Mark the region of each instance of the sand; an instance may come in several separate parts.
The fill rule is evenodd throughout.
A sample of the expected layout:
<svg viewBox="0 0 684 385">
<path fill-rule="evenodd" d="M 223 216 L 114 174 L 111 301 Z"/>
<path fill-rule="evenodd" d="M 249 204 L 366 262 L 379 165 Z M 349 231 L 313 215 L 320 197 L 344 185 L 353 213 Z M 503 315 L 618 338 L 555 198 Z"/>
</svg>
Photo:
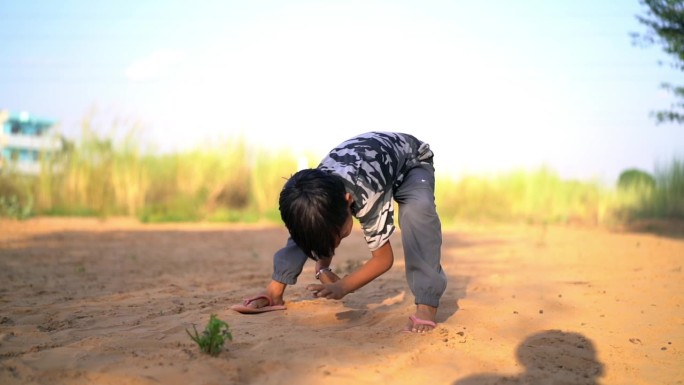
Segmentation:
<svg viewBox="0 0 684 385">
<path fill-rule="evenodd" d="M 470 385 L 497 384 L 684 384 L 684 237 L 612 231 L 596 228 L 513 226 L 462 226 L 444 231 L 443 264 L 450 282 L 438 314 L 438 328 L 423 336 L 400 331 L 415 308 L 405 280 L 400 234 L 391 237 L 397 260 L 391 271 L 340 301 L 310 298 L 304 287 L 313 282 L 313 262 L 306 265 L 298 284 L 286 289 L 287 310 L 256 315 L 242 315 L 228 308 L 262 289 L 270 279 L 273 252 L 286 241 L 286 231 L 279 226 L 188 224 L 145 225 L 129 219 L 78 219 L 38 218 L 25 221 L 0 220 L 0 384 L 393 384 Z M 185 332 L 194 325 L 202 331 L 212 313 L 229 324 L 234 338 L 216 358 L 202 353 Z M 370 256 L 357 228 L 339 249 L 333 267 L 341 276 Z"/>
</svg>

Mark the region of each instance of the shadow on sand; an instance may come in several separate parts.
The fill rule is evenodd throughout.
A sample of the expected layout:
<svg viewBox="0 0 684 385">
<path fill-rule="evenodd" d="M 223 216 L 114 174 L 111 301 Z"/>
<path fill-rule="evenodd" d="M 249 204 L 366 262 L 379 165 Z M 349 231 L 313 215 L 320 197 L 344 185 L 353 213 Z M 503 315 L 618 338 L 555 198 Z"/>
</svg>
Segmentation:
<svg viewBox="0 0 684 385">
<path fill-rule="evenodd" d="M 596 350 L 593 343 L 587 338 L 579 333 L 556 330 L 547 330 L 528 336 L 518 347 L 516 351 L 516 357 L 520 364 L 524 367 L 525 371 L 518 375 L 479 374 L 458 380 L 452 385 L 491 385 L 528 384 L 574 384 L 591 385 L 598 384 L 597 380 L 604 374 L 604 365 L 597 360 Z"/>
</svg>

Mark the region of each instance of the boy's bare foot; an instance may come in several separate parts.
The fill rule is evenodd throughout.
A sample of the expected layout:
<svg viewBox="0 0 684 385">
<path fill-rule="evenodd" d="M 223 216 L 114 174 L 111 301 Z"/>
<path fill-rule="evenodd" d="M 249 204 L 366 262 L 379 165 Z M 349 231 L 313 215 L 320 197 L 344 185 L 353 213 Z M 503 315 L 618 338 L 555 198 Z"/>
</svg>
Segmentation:
<svg viewBox="0 0 684 385">
<path fill-rule="evenodd" d="M 437 308 L 431 306 L 419 304 L 417 305 L 415 314 L 411 316 L 404 330 L 409 332 L 420 333 L 428 332 L 434 329 L 436 324 L 436 318 Z"/>
</svg>

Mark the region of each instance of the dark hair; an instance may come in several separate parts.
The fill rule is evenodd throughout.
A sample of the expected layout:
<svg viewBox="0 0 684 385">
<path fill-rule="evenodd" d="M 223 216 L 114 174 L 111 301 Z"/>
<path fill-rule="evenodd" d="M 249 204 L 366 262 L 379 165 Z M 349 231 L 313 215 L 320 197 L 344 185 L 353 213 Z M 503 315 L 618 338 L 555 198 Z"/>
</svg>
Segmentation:
<svg viewBox="0 0 684 385">
<path fill-rule="evenodd" d="M 307 256 L 315 260 L 333 256 L 337 238 L 349 214 L 347 202 L 345 198 L 345 187 L 341 178 L 317 169 L 304 169 L 292 175 L 285 184 L 280 194 L 279 205 L 281 216 L 293 240 L 304 252 Z"/>
</svg>

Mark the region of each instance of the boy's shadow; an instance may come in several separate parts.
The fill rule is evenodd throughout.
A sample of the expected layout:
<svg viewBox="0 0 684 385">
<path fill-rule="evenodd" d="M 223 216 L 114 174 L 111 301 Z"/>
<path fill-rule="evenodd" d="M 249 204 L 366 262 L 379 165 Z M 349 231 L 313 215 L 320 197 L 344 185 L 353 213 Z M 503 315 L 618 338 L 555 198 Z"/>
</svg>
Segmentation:
<svg viewBox="0 0 684 385">
<path fill-rule="evenodd" d="M 517 360 L 525 367 L 525 372 L 516 376 L 502 376 L 494 374 L 479 374 L 458 380 L 452 385 L 525 384 L 578 384 L 593 385 L 598 384 L 597 379 L 604 374 L 604 365 L 597 360 L 595 347 L 589 339 L 578 333 L 555 330 L 548 330 L 528 336 L 518 347 L 516 351 Z"/>
</svg>

